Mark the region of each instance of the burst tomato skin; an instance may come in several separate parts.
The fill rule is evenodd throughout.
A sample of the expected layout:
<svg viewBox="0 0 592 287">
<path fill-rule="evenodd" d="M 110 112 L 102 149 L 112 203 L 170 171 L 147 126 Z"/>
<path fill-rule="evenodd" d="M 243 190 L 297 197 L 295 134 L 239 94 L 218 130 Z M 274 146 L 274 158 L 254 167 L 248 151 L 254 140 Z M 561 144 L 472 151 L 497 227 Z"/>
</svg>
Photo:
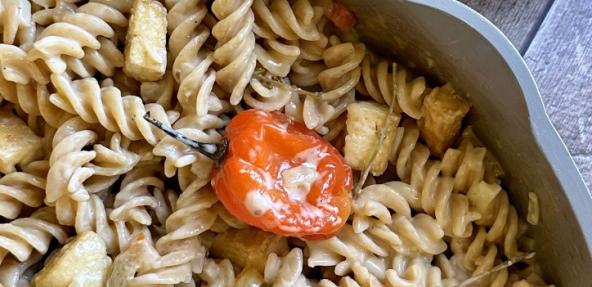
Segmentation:
<svg viewBox="0 0 592 287">
<path fill-rule="evenodd" d="M 320 239 L 327 238 L 337 233 L 346 222 L 351 208 L 352 173 L 350 168 L 337 150 L 313 131 L 308 130 L 303 124 L 294 122 L 282 113 L 276 112 L 271 113 L 257 110 L 247 110 L 240 113 L 233 118 L 226 129 L 225 135 L 229 143 L 226 157 L 214 174 L 212 184 L 219 199 L 230 213 L 248 224 L 279 235 L 309 239 Z M 317 170 L 307 188 L 297 190 L 286 188 L 284 180 L 288 170 L 305 167 L 308 171 Z"/>
<path fill-rule="evenodd" d="M 338 3 L 333 3 L 332 10 L 328 17 L 331 22 L 339 29 L 347 32 L 352 30 L 357 23 L 357 19 L 353 13 L 345 5 Z"/>
</svg>

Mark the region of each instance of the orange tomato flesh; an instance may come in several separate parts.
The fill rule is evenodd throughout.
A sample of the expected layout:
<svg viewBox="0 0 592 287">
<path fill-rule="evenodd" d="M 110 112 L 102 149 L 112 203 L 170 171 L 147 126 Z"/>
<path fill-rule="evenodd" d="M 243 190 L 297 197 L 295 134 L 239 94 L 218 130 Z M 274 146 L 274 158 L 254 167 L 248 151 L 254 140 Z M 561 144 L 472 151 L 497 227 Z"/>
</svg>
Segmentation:
<svg viewBox="0 0 592 287">
<path fill-rule="evenodd" d="M 216 171 L 212 180 L 212 185 L 221 202 L 231 214 L 248 224 L 279 235 L 311 239 L 320 239 L 327 238 L 337 233 L 346 222 L 351 208 L 352 172 L 338 151 L 329 143 L 313 131 L 308 130 L 303 124 L 293 121 L 283 114 L 278 112 L 271 113 L 257 110 L 248 110 L 239 113 L 230 122 L 226 129 L 225 136 L 229 142 L 227 154 L 220 167 Z M 294 179 L 301 184 L 294 188 L 286 178 Z"/>
<path fill-rule="evenodd" d="M 339 29 L 342 31 L 349 31 L 353 29 L 357 22 L 355 15 L 344 5 L 339 3 L 333 3 L 332 11 L 330 13 L 328 17 L 331 22 Z"/>
</svg>

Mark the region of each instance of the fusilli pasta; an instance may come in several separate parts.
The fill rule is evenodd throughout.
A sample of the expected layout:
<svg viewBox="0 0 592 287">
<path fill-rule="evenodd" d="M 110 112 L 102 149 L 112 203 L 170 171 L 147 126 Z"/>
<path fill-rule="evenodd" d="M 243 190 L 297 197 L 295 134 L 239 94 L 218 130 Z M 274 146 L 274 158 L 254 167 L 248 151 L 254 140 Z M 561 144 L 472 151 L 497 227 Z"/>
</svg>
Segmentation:
<svg viewBox="0 0 592 287">
<path fill-rule="evenodd" d="M 43 204 L 43 200 L 45 195 L 45 190 L 47 171 L 49 167 L 47 161 L 31 162 L 25 169 L 26 171 L 10 173 L 5 175 L 0 178 L 0 216 L 10 219 L 13 219 L 20 215 L 23 206 L 35 207 L 39 207 Z"/>
<path fill-rule="evenodd" d="M 45 254 L 48 250 L 51 239 L 56 238 L 62 245 L 68 237 L 67 228 L 58 223 L 55 214 L 55 209 L 48 207 L 42 207 L 34 212 L 30 217 L 19 218 L 7 223 L 0 224 L 0 267 L 9 254 L 21 262 L 23 262 L 34 256 L 34 252 L 41 254 Z"/>
<path fill-rule="evenodd" d="M 213 56 L 214 61 L 219 67 L 216 78 L 217 83 L 228 92 L 231 93 L 230 98 L 230 104 L 237 105 L 243 97 L 244 91 L 254 71 L 256 63 L 255 44 L 255 37 L 252 31 L 254 26 L 254 15 L 251 9 L 254 0 L 241 1 L 233 0 L 215 0 L 212 5 L 212 11 L 219 20 L 212 29 L 212 34 L 218 42 L 215 50 Z"/>
<path fill-rule="evenodd" d="M 21 0 L 16 1 L 8 0 L 0 1 L 0 29 L 2 36 L 2 43 L 7 44 L 15 44 L 23 46 L 31 45 L 34 40 L 36 31 L 36 27 L 31 15 L 31 4 L 29 1 Z"/>
<path fill-rule="evenodd" d="M 53 274 L 52 245 L 64 245 L 70 236 L 95 233 L 102 239 L 100 251 L 103 262 L 113 261 L 106 277 L 92 279 L 105 286 L 171 286 L 376 287 L 389 286 L 448 287 L 471 283 L 476 286 L 519 287 L 546 286 L 533 259 L 534 244 L 502 184 L 502 166 L 468 126 L 459 136 L 470 103 L 449 85 L 435 86 L 409 68 L 376 55 L 361 42 L 355 30 L 346 32 L 342 26 L 355 24 L 356 19 L 343 5 L 327 0 L 87 0 L 0 0 L 0 117 L 13 117 L 33 138 L 41 151 L 19 161 L 1 151 L 0 160 L 4 166 L 0 183 L 0 286 L 42 285 L 44 275 L 29 276 L 46 264 L 41 274 Z M 346 225 L 334 236 L 320 232 L 313 237 L 286 238 L 247 226 L 234 205 L 218 200 L 224 193 L 211 185 L 224 161 L 216 162 L 144 120 L 146 115 L 209 148 L 231 139 L 232 117 L 247 107 L 286 115 L 322 136 L 345 156 L 367 152 L 379 156 L 381 168 L 366 180 L 364 158 L 349 167 L 360 182 L 345 205 L 352 211 L 338 219 Z M 349 145 L 344 143 L 357 137 L 360 143 L 367 143 L 368 135 L 384 135 L 385 146 L 374 149 L 372 144 Z M 389 129 L 382 130 L 377 110 L 397 119 Z M 347 108 L 364 102 L 377 108 L 356 111 Z M 354 132 L 355 121 L 368 120 L 359 133 Z M 261 178 L 268 189 L 276 179 Z M 0 139 L 10 138 L 9 132 L 0 131 Z M 289 201 L 294 195 L 283 186 Z M 317 159 L 307 157 L 302 166 Z M 283 178 L 283 164 L 278 174 Z"/>
</svg>

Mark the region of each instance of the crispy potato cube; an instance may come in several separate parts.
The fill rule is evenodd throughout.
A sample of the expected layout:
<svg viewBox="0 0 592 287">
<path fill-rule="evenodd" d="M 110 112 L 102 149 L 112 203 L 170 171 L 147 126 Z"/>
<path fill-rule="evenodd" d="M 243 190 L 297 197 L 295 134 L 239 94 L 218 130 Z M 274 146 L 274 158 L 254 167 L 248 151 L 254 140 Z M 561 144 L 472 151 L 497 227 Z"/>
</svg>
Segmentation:
<svg viewBox="0 0 592 287">
<path fill-rule="evenodd" d="M 460 130 L 463 118 L 468 112 L 470 108 L 469 102 L 457 94 L 450 85 L 446 85 L 434 89 L 425 97 L 423 105 L 423 116 L 419 121 L 419 126 L 422 138 L 425 140 L 432 153 L 438 156 L 442 156 L 445 150 L 452 145 Z"/>
<path fill-rule="evenodd" d="M 377 145 L 381 131 L 385 125 L 389 109 L 387 106 L 371 102 L 356 102 L 348 106 L 346 124 L 347 134 L 345 138 L 345 143 L 344 152 L 347 163 L 355 170 L 363 170 L 367 165 Z M 371 173 L 375 176 L 381 175 L 387 168 L 389 156 L 395 140 L 396 128 L 401 117 L 393 113 L 390 127 L 388 127 L 386 136 L 370 169 Z"/>
<path fill-rule="evenodd" d="M 46 266 L 39 272 L 34 281 L 36 287 L 85 286 L 95 286 L 99 287 L 104 285 L 108 267 L 111 263 L 111 259 L 106 252 L 106 246 L 103 240 L 94 232 L 89 231 L 78 235 L 71 241 L 65 245 L 55 254 L 51 258 Z"/>
<path fill-rule="evenodd" d="M 128 75 L 140 81 L 157 81 L 164 75 L 167 63 L 166 39 L 167 29 L 167 12 L 163 5 L 157 1 L 151 0 L 134 0 L 129 21 L 129 26 L 126 38 L 125 55 L 124 72 Z"/>
<path fill-rule="evenodd" d="M 287 239 L 283 237 L 256 229 L 250 228 L 251 229 L 231 230 L 218 234 L 215 238 L 210 251 L 213 256 L 221 258 L 228 258 L 236 265 L 240 267 L 251 267 L 262 273 L 269 254 L 274 253 L 282 255 L 289 251 Z"/>
<path fill-rule="evenodd" d="M 15 166 L 20 164 L 24 165 L 37 158 L 42 155 L 42 139 L 35 134 L 24 122 L 10 111 L 5 109 L 5 110 L 0 111 L 0 172 L 7 173 L 15 171 Z"/>
</svg>

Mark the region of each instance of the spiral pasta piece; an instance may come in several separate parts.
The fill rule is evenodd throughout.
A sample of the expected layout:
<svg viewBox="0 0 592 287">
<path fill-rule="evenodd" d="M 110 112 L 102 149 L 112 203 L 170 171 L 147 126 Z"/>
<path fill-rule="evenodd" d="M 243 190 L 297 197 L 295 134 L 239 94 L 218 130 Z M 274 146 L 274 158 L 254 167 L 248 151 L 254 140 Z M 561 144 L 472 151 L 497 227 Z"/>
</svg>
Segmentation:
<svg viewBox="0 0 592 287">
<path fill-rule="evenodd" d="M 357 85 L 361 75 L 360 63 L 363 61 L 366 49 L 364 44 L 346 42 L 344 43 L 338 43 L 326 49 L 323 54 L 324 63 L 328 67 L 318 75 L 320 85 L 323 91 L 320 98 L 324 101 L 336 100 L 352 90 Z"/>
<path fill-rule="evenodd" d="M 314 19 L 315 12 L 311 3 L 307 0 L 300 0 L 296 1 L 292 4 L 287 0 L 273 0 L 269 1 L 261 0 L 255 0 L 253 4 L 253 10 L 255 14 L 255 23 L 254 30 L 256 35 L 263 38 L 271 40 L 278 38 L 289 40 L 295 40 L 304 39 L 309 41 L 313 41 L 320 38 L 320 33 L 317 29 Z"/>
<path fill-rule="evenodd" d="M 353 271 L 354 266 L 361 269 L 372 277 L 372 281 L 379 282 L 379 279 L 383 279 L 386 263 L 384 259 L 389 253 L 386 247 L 381 246 L 372 235 L 365 233 L 355 233 L 350 225 L 346 225 L 338 235 L 329 239 L 314 241 L 307 241 L 306 243 L 309 253 L 307 264 L 310 267 L 323 266 L 334 266 L 334 271 L 336 275 L 343 276 Z M 400 243 L 400 238 L 395 239 Z"/>
<path fill-rule="evenodd" d="M 448 236 L 459 237 L 468 237 L 472 232 L 472 223 L 480 218 L 480 214 L 470 208 L 469 198 L 463 194 L 455 192 L 454 187 L 455 182 L 467 182 L 469 172 L 457 172 L 460 168 L 457 160 L 462 154 L 456 150 L 450 149 L 444 157 L 443 162 L 429 159 L 430 153 L 428 147 L 419 142 L 419 130 L 415 124 L 410 121 L 404 121 L 397 131 L 391 161 L 395 166 L 396 174 L 404 181 L 410 183 L 411 188 L 419 195 L 409 202 L 414 210 L 422 210 L 426 213 L 433 216 Z M 460 164 L 464 170 L 474 170 L 466 165 Z"/>
<path fill-rule="evenodd" d="M 73 118 L 65 123 L 59 128 L 54 137 L 53 146 L 53 150 L 49 160 L 50 168 L 48 172 L 45 203 L 51 206 L 55 206 L 58 220 L 60 224 L 69 225 L 74 225 L 74 213 L 76 202 L 89 200 L 89 191 L 83 186 L 84 181 L 93 176 L 93 170 L 84 166 L 92 161 L 96 156 L 96 152 L 81 150 L 86 146 L 96 141 L 98 136 L 77 118 Z"/>
<path fill-rule="evenodd" d="M 401 111 L 414 119 L 418 119 L 422 117 L 422 107 L 423 99 L 429 90 L 424 77 L 416 77 L 406 69 L 397 63 L 384 60 L 373 60 L 374 56 L 366 55 L 362 64 L 362 80 L 358 86 L 358 90 L 363 94 L 370 96 L 377 102 L 390 104 L 394 96 L 396 98 L 395 105 L 395 111 Z"/>
<path fill-rule="evenodd" d="M 273 111 L 280 110 L 290 102 L 292 97 L 298 95 L 288 87 L 289 83 L 288 79 L 284 77 L 279 79 L 284 85 L 270 86 L 263 83 L 259 79 L 255 78 L 251 79 L 250 85 L 245 92 L 244 99 L 245 103 L 251 107 L 262 110 L 269 111 Z M 256 73 L 261 73 L 261 76 L 270 79 L 274 77 L 269 73 L 256 71 Z"/>
<path fill-rule="evenodd" d="M 110 25 L 114 32 L 114 36 L 109 39 L 101 36 L 97 37 L 101 48 L 97 49 L 84 48 L 84 58 L 66 57 L 68 69 L 83 78 L 90 77 L 94 75 L 96 71 L 108 77 L 114 76 L 116 69 L 123 67 L 124 61 L 123 53 L 117 48 L 117 44 L 120 40 L 121 34 L 125 35 L 123 28 L 127 27 L 128 23 L 128 17 L 124 14 L 129 14 L 131 7 L 131 1 L 117 1 L 118 3 L 114 3 L 115 1 L 108 1 L 101 0 L 97 1 L 91 1 L 77 8 L 77 15 L 82 14 L 91 15 L 97 17 Z M 82 15 L 78 19 L 83 20 Z"/>
<path fill-rule="evenodd" d="M 301 117 L 307 128 L 314 129 L 321 134 L 324 135 L 330 133 L 326 125 L 333 120 L 337 119 L 347 110 L 347 106 L 355 101 L 355 91 L 352 90 L 338 99 L 331 101 L 324 101 L 314 96 L 306 96 L 303 101 L 299 95 L 291 97 L 290 101 L 287 106 L 286 111 L 287 115 L 297 115 L 293 118 Z"/>
<path fill-rule="evenodd" d="M 86 13 L 80 12 L 78 13 L 64 15 L 59 21 L 50 25 L 41 32 L 37 37 L 32 47 L 28 52 L 28 57 L 31 61 L 42 60 L 52 73 L 59 74 L 66 72 L 68 66 L 67 61 L 68 57 L 82 59 L 85 55 L 85 48 L 98 51 L 101 47 L 101 42 L 96 38 L 100 36 L 107 38 L 114 36 L 114 30 L 102 19 L 96 16 Z"/>
<path fill-rule="evenodd" d="M 36 63 L 31 63 L 27 58 L 27 52 L 24 50 L 14 45 L 0 44 L 0 64 L 2 76 L 5 80 L 11 82 L 22 85 L 26 85 L 32 83 L 47 84 L 49 81 L 49 76 L 46 70 L 45 70 Z"/>
<path fill-rule="evenodd" d="M 126 174 L 121 183 L 121 188 L 115 196 L 113 206 L 114 208 L 109 215 L 110 219 L 116 222 L 123 221 L 133 225 L 140 225 L 149 226 L 153 224 L 151 215 L 149 210 L 154 212 L 158 217 L 157 219 L 158 223 L 163 225 L 166 218 L 171 212 L 171 203 L 167 202 L 167 198 L 165 195 L 164 182 L 158 176 L 162 168 L 162 164 L 158 161 L 153 163 L 139 165 Z M 153 225 L 159 227 L 157 223 Z"/>
<path fill-rule="evenodd" d="M 465 141 L 463 145 L 461 145 L 459 149 L 454 149 L 450 148 L 446 150 L 442 159 L 442 174 L 448 176 L 454 177 L 454 191 L 457 192 L 466 193 L 470 188 L 484 179 L 485 171 L 484 161 L 487 150 L 482 147 L 476 147 L 471 143 Z"/>
<path fill-rule="evenodd" d="M 178 118 L 178 113 L 173 111 L 166 112 L 163 107 L 157 104 L 143 104 L 139 97 L 127 96 L 122 97 L 121 92 L 116 86 L 105 86 L 101 88 L 95 78 L 89 78 L 73 81 L 66 75 L 53 74 L 50 79 L 58 92 L 50 95 L 50 100 L 54 105 L 71 114 L 78 115 L 85 121 L 89 123 L 99 123 L 109 131 L 120 133 L 127 138 L 133 140 L 145 139 L 150 144 L 154 145 L 165 136 L 165 133 L 144 120 L 143 116 L 148 112 L 156 119 L 166 125 L 170 125 Z"/>
<path fill-rule="evenodd" d="M 169 110 L 173 108 L 173 99 L 176 87 L 175 82 L 170 72 L 167 72 L 161 80 L 154 82 L 143 82 L 138 86 L 133 86 L 125 87 L 126 83 L 119 84 L 115 83 L 112 85 L 116 86 L 122 90 L 123 95 L 136 95 L 139 93 L 145 104 L 146 103 L 156 103 L 162 106 L 165 110 Z M 125 79 L 130 81 L 131 84 L 135 83 L 135 79 L 126 77 Z M 139 92 L 134 92 L 134 88 L 138 87 Z M 129 90 L 127 92 L 123 89 Z"/>
<path fill-rule="evenodd" d="M 320 36 L 317 40 L 309 41 L 302 39 L 298 40 L 300 51 L 299 58 L 293 63 L 289 77 L 292 83 L 300 87 L 311 87 L 317 85 L 319 82 L 318 75 L 327 68 L 323 61 L 323 55 L 325 51 L 329 46 L 329 38 L 324 33 L 320 33 Z M 316 26 L 319 31 L 324 31 L 326 26 L 327 20 L 324 16 L 326 11 L 322 7 L 314 6 L 314 21 Z"/>
<path fill-rule="evenodd" d="M 84 55 L 82 58 L 66 57 L 66 64 L 68 69 L 80 77 L 85 78 L 94 76 L 97 71 L 103 75 L 109 77 L 114 76 L 116 69 L 123 67 L 124 62 L 124 58 L 123 54 L 111 40 L 104 38 L 98 39 L 101 48 L 97 49 L 85 49 Z"/>
<path fill-rule="evenodd" d="M 9 219 L 15 219 L 21 212 L 23 206 L 34 207 L 40 207 L 43 203 L 43 199 L 45 196 L 46 177 L 49 166 L 47 161 L 37 161 L 29 164 L 25 169 L 26 171 L 10 173 L 5 175 L 0 178 L 0 216 Z"/>
<path fill-rule="evenodd" d="M 12 44 L 24 46 L 31 45 L 35 39 L 36 27 L 31 15 L 31 2 L 24 0 L 20 0 L 16 1 L 12 0 L 4 0 L 0 2 L 0 32 L 2 35 L 2 43 L 7 44 Z"/>
<path fill-rule="evenodd" d="M 56 211 L 59 222 L 65 225 L 78 225 L 82 217 L 78 214 L 82 204 L 89 205 L 87 201 L 91 199 L 91 195 L 108 189 L 120 175 L 130 171 L 139 160 L 139 156 L 131 153 L 121 146 L 121 137 L 115 134 L 111 139 L 111 149 L 101 145 L 95 145 L 93 151 L 86 151 L 82 149 L 97 140 L 98 134 L 91 130 L 91 126 L 78 118 L 73 118 L 65 123 L 56 131 L 53 141 L 53 150 L 49 160 L 50 166 L 47 179 L 47 192 L 45 200 L 46 204 L 56 206 Z"/>
<path fill-rule="evenodd" d="M 53 238 L 57 239 L 63 245 L 68 236 L 66 227 L 60 225 L 57 221 L 54 209 L 49 207 L 44 207 L 37 210 L 29 217 L 18 218 L 8 223 L 4 223 L 0 224 L 0 267 L 8 254 L 10 254 L 20 262 L 26 261 L 34 255 L 34 251 L 40 254 L 45 254 L 48 250 L 50 242 Z"/>
<path fill-rule="evenodd" d="M 29 278 L 25 274 L 28 269 L 32 267 L 39 262 L 43 257 L 39 254 L 33 254 L 30 258 L 22 262 L 21 262 L 11 257 L 9 257 L 1 262 L 0 267 L 0 284 L 5 287 L 17 287 L 22 286 L 29 283 Z"/>
<path fill-rule="evenodd" d="M 418 193 L 410 186 L 401 182 L 390 182 L 383 184 L 375 184 L 365 187 L 355 199 L 353 202 L 353 216 L 352 225 L 355 232 L 358 233 L 363 232 L 371 227 L 374 218 L 376 218 L 381 222 L 387 224 L 392 224 L 392 216 L 391 209 L 394 213 L 411 218 L 411 209 L 410 205 L 417 206 Z"/>
<path fill-rule="evenodd" d="M 289 253 L 282 257 L 280 257 L 274 253 L 269 255 L 265 266 L 264 275 L 264 282 L 273 287 L 306 286 L 311 286 L 302 273 L 304 264 L 304 258 L 302 250 L 299 248 L 293 248 Z"/>
<path fill-rule="evenodd" d="M 453 192 L 454 179 L 448 176 L 439 176 L 440 172 L 440 163 L 436 162 L 431 165 L 426 173 L 422 191 L 421 192 L 421 207 L 426 213 L 434 216 L 447 235 L 453 237 L 466 237 L 470 236 L 473 230 L 473 223 L 481 218 L 482 215 L 472 209 L 469 197 L 459 193 Z"/>
<path fill-rule="evenodd" d="M 486 240 L 486 232 L 484 228 L 479 228 L 474 233 L 472 237 L 463 239 L 453 239 L 451 243 L 451 248 L 453 255 L 450 261 L 458 269 L 457 274 L 457 278 L 464 281 L 468 275 L 478 275 L 484 272 L 490 271 L 493 267 L 500 263 L 498 259 L 499 255 L 498 250 L 495 244 L 488 243 Z M 479 280 L 479 284 L 484 284 L 488 286 L 505 286 L 508 279 L 508 270 L 504 269 L 487 276 Z"/>
<path fill-rule="evenodd" d="M 296 45 L 287 44 L 274 40 L 265 40 L 262 45 L 256 45 L 255 50 L 258 62 L 266 71 L 275 76 L 282 77 L 286 77 L 290 71 L 293 64 L 300 55 L 300 48 Z"/>
<path fill-rule="evenodd" d="M 235 280 L 235 276 L 232 264 L 227 258 L 218 262 L 212 259 L 208 259 L 204 265 L 204 267 L 202 271 L 199 275 L 200 278 L 205 284 L 199 286 L 214 287 L 230 287 L 234 286 Z"/>
<path fill-rule="evenodd" d="M 187 137 L 202 143 L 219 143 L 224 139 L 220 132 L 226 125 L 229 119 L 210 114 L 199 117 L 194 115 L 184 117 L 178 120 L 172 127 Z M 196 162 L 212 161 L 199 152 L 188 146 L 182 143 L 170 136 L 166 136 L 154 147 L 153 151 L 155 155 L 165 157 L 165 168 L 164 172 L 167 177 L 171 177 L 176 173 L 177 169 L 190 165 Z"/>
<path fill-rule="evenodd" d="M 177 97 L 185 114 L 195 114 L 202 117 L 209 112 L 220 112 L 227 105 L 212 92 L 216 79 L 216 73 L 212 66 L 214 60 L 212 52 L 203 46 L 210 36 L 209 29 L 201 23 L 208 12 L 204 2 L 192 0 L 190 1 L 180 1 L 169 7 L 169 12 L 167 16 L 170 34 L 169 41 L 169 48 L 173 64 L 172 72 L 175 80 L 179 85 Z"/>
<path fill-rule="evenodd" d="M 330 280 L 324 279 L 321 280 L 318 285 L 320 287 L 361 287 L 355 280 L 348 276 L 341 278 L 338 284 L 336 284 Z"/>
<path fill-rule="evenodd" d="M 214 62 L 220 67 L 217 71 L 216 82 L 225 90 L 230 93 L 230 103 L 235 106 L 241 101 L 244 91 L 250 80 L 254 71 L 256 65 L 255 42 L 255 37 L 253 32 L 254 20 L 254 16 L 251 7 L 253 0 L 244 1 L 232 0 L 215 0 L 212 5 L 212 10 L 214 14 L 219 20 L 214 26 L 211 33 L 218 42 L 213 55 Z"/>
<path fill-rule="evenodd" d="M 213 167 L 213 162 L 203 162 L 195 163 L 191 166 L 180 169 L 178 178 L 180 187 L 183 191 L 176 202 L 175 210 L 166 220 L 166 234 L 157 240 L 155 247 L 160 258 L 154 259 L 154 263 L 139 272 L 134 278 L 129 280 L 130 286 L 144 286 L 152 284 L 168 284 L 191 283 L 192 273 L 198 273 L 203 280 L 214 286 L 233 286 L 234 274 L 231 263 L 217 262 L 206 258 L 206 248 L 201 244 L 200 235 L 208 230 L 215 229 L 216 221 L 222 219 L 227 226 L 237 227 L 234 222 L 224 215 L 220 214 L 218 200 L 209 186 L 210 174 Z"/>
<path fill-rule="evenodd" d="M 117 9 L 130 10 L 122 5 L 115 4 L 116 8 L 112 7 L 113 3 L 106 4 L 101 1 L 92 1 L 77 8 L 69 3 L 57 1 L 54 8 L 41 10 L 35 13 L 36 20 L 47 24 L 56 22 L 47 27 L 54 32 L 39 35 L 38 40 L 44 37 L 53 40 L 44 40 L 38 44 L 38 49 L 30 52 L 30 60 L 43 59 L 53 73 L 62 73 L 66 69 L 82 77 L 91 77 L 98 71 L 105 76 L 113 76 L 116 68 L 123 67 L 123 54 L 117 47 L 117 39 L 113 39 L 116 30 L 127 26 L 129 20 Z M 59 45 L 72 40 L 76 33 L 67 34 L 68 29 L 83 27 L 83 31 L 91 33 L 98 45 L 91 46 L 82 46 L 81 54 L 79 50 L 76 55 L 66 52 L 63 56 L 57 55 L 49 55 L 51 49 L 48 45 Z M 92 41 L 88 34 L 87 41 Z M 124 3 L 129 1 L 119 1 Z M 81 30 L 76 32 L 80 34 Z M 41 49 L 43 45 L 47 46 Z"/>
<path fill-rule="evenodd" d="M 32 17 L 33 21 L 39 25 L 43 26 L 47 26 L 62 19 L 64 15 L 74 13 L 77 8 L 76 3 L 81 0 L 32 0 L 34 13 L 33 12 Z"/>
<path fill-rule="evenodd" d="M 515 207 L 510 204 L 507 192 L 503 191 L 499 185 L 495 184 L 489 184 L 482 182 L 470 188 L 470 195 L 471 204 L 478 206 L 477 208 L 480 213 L 482 218 L 476 222 L 479 226 L 488 227 L 487 234 L 487 241 L 500 244 L 503 248 L 504 255 L 509 258 L 514 258 L 523 254 L 518 249 L 518 238 L 520 230 L 520 222 Z M 471 196 L 473 194 L 487 195 L 480 198 Z"/>
<path fill-rule="evenodd" d="M 400 255 L 396 255 L 393 259 L 392 268 L 386 271 L 386 281 L 392 286 L 410 287 L 414 286 L 421 287 L 432 287 L 457 286 L 458 282 L 453 279 L 442 279 L 441 272 L 439 268 L 430 264 L 431 258 L 415 257 L 409 257 Z"/>
</svg>

